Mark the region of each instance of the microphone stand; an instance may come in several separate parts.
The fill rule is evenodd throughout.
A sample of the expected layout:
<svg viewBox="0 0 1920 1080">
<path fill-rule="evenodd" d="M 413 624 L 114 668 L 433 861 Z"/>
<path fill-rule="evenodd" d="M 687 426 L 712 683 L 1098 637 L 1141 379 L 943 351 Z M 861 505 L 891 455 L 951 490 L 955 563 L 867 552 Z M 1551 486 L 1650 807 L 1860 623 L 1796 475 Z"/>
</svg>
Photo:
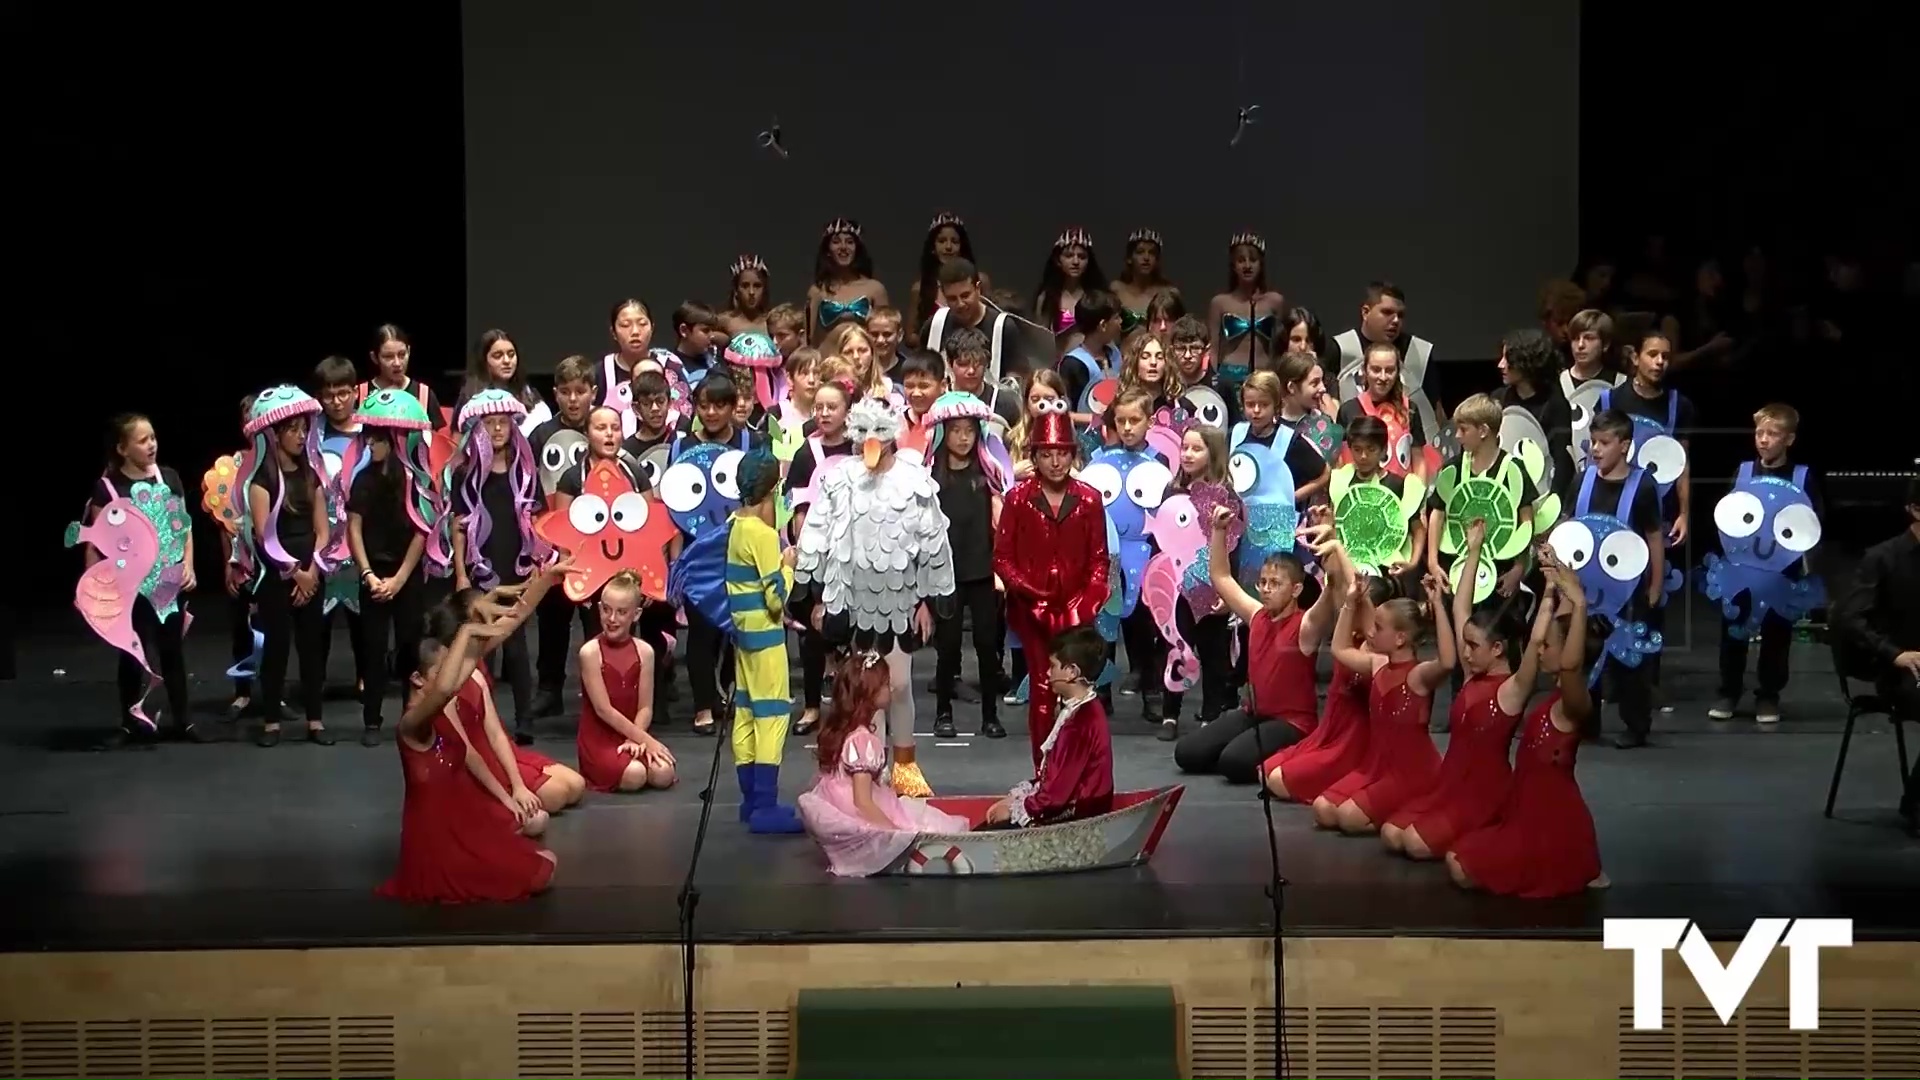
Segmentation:
<svg viewBox="0 0 1920 1080">
<path fill-rule="evenodd" d="M 1256 717 L 1253 729 L 1256 753 L 1261 763 L 1256 779 L 1265 824 L 1270 873 L 1264 892 L 1269 903 L 1272 922 L 1273 985 L 1275 1076 L 1276 1080 L 1290 1076 L 1285 1023 L 1284 947 L 1283 928 L 1285 888 L 1291 883 L 1281 873 L 1273 805 L 1274 797 L 1265 780 L 1264 768 L 1268 757 L 1262 733 L 1264 722 Z"/>
<path fill-rule="evenodd" d="M 695 882 L 698 865 L 710 824 L 722 750 L 729 746 L 733 711 L 728 707 L 727 731 L 715 730 L 715 745 L 706 786 L 699 796 L 702 806 L 687 872 L 678 896 L 679 926 L 683 965 L 684 1077 L 688 1080 L 695 1080 L 696 1032 L 695 988 L 697 938 L 695 932 L 695 918 L 701 894 Z"/>
</svg>

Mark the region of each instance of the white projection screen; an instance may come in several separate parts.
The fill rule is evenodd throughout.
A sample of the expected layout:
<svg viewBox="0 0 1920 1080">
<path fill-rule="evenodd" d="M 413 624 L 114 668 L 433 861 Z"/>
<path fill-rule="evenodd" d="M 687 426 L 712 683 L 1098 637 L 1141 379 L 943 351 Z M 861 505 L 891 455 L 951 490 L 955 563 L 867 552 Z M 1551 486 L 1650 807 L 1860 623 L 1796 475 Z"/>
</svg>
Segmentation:
<svg viewBox="0 0 1920 1080">
<path fill-rule="evenodd" d="M 1053 237 L 1070 223 L 1091 229 L 1105 270 L 1117 274 L 1127 233 L 1144 225 L 1162 233 L 1170 276 L 1200 304 L 1226 283 L 1228 236 L 1249 228 L 1268 238 L 1271 283 L 1319 312 L 1330 333 L 1351 326 L 1366 281 L 1388 277 L 1408 291 L 1410 327 L 1436 343 L 1437 358 L 1489 360 L 1503 331 L 1534 322 L 1540 284 L 1570 272 L 1577 253 L 1579 4 L 1565 0 L 1140 4 L 1140 16 L 1088 18 L 1128 7 L 982 0 L 961 4 L 659 4 L 627 0 L 467 0 L 463 3 L 469 330 L 508 329 L 533 372 L 547 372 L 564 354 L 605 352 L 608 306 L 629 294 L 647 300 L 660 321 L 683 299 L 724 303 L 731 259 L 751 250 L 768 260 L 775 299 L 802 300 L 822 224 L 840 214 L 860 219 L 884 283 L 903 306 L 929 219 L 946 209 L 966 218 L 981 266 L 1000 284 L 1031 296 Z M 1260 121 L 1229 149 L 1239 106 L 1260 104 Z M 789 158 L 757 145 L 777 113 Z"/>
</svg>

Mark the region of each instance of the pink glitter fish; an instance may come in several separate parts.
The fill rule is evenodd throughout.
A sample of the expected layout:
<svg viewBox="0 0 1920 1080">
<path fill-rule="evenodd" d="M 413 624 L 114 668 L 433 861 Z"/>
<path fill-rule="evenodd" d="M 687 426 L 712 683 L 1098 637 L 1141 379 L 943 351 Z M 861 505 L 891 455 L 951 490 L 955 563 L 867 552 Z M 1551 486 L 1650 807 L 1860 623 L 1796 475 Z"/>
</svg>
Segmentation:
<svg viewBox="0 0 1920 1080">
<path fill-rule="evenodd" d="M 149 675 L 147 688 L 129 711 L 132 716 L 150 730 L 157 726 L 142 707 L 145 699 L 160 683 L 132 622 L 133 604 L 140 594 L 140 587 L 160 555 L 159 537 L 153 524 L 137 510 L 131 499 L 109 489 L 114 498 L 100 510 L 91 523 L 70 523 L 66 531 L 65 545 L 90 544 L 103 558 L 85 571 L 77 584 L 73 605 L 102 640 L 133 657 Z"/>
</svg>

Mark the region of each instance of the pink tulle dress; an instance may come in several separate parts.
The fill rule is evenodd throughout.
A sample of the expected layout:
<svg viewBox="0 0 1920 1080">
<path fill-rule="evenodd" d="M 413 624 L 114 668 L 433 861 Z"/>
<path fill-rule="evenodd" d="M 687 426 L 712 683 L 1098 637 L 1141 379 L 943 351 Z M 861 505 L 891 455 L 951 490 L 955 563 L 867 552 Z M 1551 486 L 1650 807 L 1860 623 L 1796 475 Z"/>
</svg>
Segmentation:
<svg viewBox="0 0 1920 1080">
<path fill-rule="evenodd" d="M 889 785 L 879 782 L 886 765 L 885 751 L 879 738 L 871 730 L 862 728 L 848 735 L 836 768 L 821 773 L 812 788 L 798 797 L 797 809 L 807 831 L 827 856 L 830 872 L 842 876 L 870 876 L 886 868 L 908 849 L 917 834 L 924 832 L 965 833 L 971 828 L 967 819 L 939 811 L 921 801 L 897 797 Z M 883 829 L 863 816 L 854 803 L 852 777 L 859 772 L 872 776 L 872 802 L 895 827 Z"/>
</svg>

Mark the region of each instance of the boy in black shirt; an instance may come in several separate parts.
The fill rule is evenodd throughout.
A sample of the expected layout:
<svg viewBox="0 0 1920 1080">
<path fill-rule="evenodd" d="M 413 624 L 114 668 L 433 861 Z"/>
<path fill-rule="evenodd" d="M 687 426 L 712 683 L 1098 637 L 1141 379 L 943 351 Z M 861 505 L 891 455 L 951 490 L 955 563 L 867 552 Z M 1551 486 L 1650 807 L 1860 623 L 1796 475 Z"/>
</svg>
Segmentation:
<svg viewBox="0 0 1920 1080">
<path fill-rule="evenodd" d="M 1688 446 L 1688 436 L 1697 421 L 1693 403 L 1678 391 L 1665 386 L 1672 344 L 1664 334 L 1654 329 L 1643 334 L 1635 350 L 1632 377 L 1626 386 L 1606 391 L 1599 401 L 1598 409 L 1617 409 L 1630 419 L 1637 417 L 1652 421 L 1662 432 L 1677 441 L 1684 452 Z M 1646 469 L 1664 484 L 1672 483 L 1671 491 L 1661 501 L 1662 518 L 1666 529 L 1666 547 L 1680 547 L 1686 542 L 1691 504 L 1691 466 L 1682 461 L 1676 471 L 1672 460 L 1644 452 L 1645 439 L 1636 440 L 1634 464 Z"/>
<path fill-rule="evenodd" d="M 1559 389 L 1560 354 L 1553 340 L 1540 330 L 1526 329 L 1509 334 L 1503 342 L 1499 368 L 1505 385 L 1497 399 L 1502 408 L 1519 406 L 1530 414 L 1547 438 L 1547 446 L 1541 447 L 1553 472 L 1553 490 L 1565 498 L 1574 476 L 1570 451 L 1573 421 L 1570 405 Z"/>
<path fill-rule="evenodd" d="M 535 427 L 528 439 L 540 472 L 542 490 L 550 505 L 558 500 L 561 483 L 591 456 L 588 449 L 588 423 L 598 391 L 596 367 L 585 356 L 567 356 L 556 366 L 554 378 L 555 415 Z M 537 691 L 531 706 L 532 717 L 555 717 L 562 712 L 561 694 L 569 655 L 570 626 L 577 613 L 588 638 L 598 632 L 591 606 L 574 605 L 560 589 L 552 589 L 543 598 L 538 610 L 536 675 Z"/>
<path fill-rule="evenodd" d="M 940 347 L 947 369 L 948 380 L 953 390 L 971 394 L 985 402 L 994 415 L 986 421 L 990 431 L 1004 442 L 1009 431 L 1018 424 L 1021 413 L 1020 393 L 988 381 L 987 375 L 991 362 L 991 342 L 986 333 L 975 327 L 961 326 L 948 332 Z"/>
<path fill-rule="evenodd" d="M 623 444 L 623 452 L 642 468 L 651 484 L 657 485 L 669 462 L 665 460 L 665 451 L 654 453 L 656 447 L 665 446 L 675 433 L 668 425 L 671 399 L 671 389 L 664 376 L 656 371 L 644 370 L 636 373 L 631 380 L 632 412 L 636 427 Z"/>
<path fill-rule="evenodd" d="M 683 369 L 686 382 L 690 388 L 696 388 L 706 378 L 716 359 L 716 351 L 713 346 L 713 329 L 719 318 L 709 306 L 688 300 L 675 309 L 674 320 L 677 337 L 675 350 Z"/>
<path fill-rule="evenodd" d="M 1618 409 L 1598 413 L 1591 428 L 1590 463 L 1579 484 L 1571 516 L 1610 515 L 1641 536 L 1646 546 L 1646 565 L 1633 591 L 1633 598 L 1619 618 L 1643 621 L 1656 632 L 1663 624 L 1664 535 L 1653 477 L 1631 464 L 1633 422 Z M 1646 745 L 1652 717 L 1652 672 L 1645 660 L 1637 668 L 1605 660 L 1604 677 L 1586 731 L 1587 738 L 1598 738 L 1600 706 L 1605 699 L 1615 700 L 1628 730 L 1616 739 L 1614 745 L 1624 750 Z M 1628 488 L 1633 491 L 1629 506 L 1620 505 Z M 1587 552 L 1587 558 L 1604 558 L 1600 552 Z"/>
</svg>

